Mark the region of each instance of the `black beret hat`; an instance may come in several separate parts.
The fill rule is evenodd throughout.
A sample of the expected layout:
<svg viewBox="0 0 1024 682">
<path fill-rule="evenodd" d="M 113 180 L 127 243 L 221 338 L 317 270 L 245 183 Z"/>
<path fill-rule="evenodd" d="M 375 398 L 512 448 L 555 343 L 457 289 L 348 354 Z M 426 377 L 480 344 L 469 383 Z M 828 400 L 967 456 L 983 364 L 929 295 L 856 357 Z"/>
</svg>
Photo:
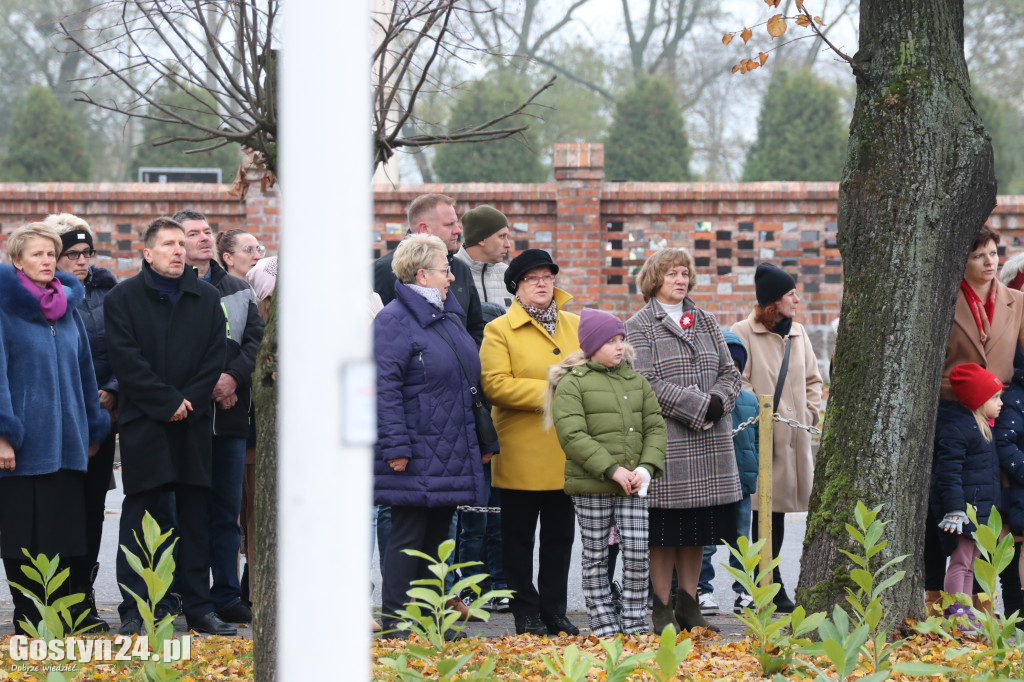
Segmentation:
<svg viewBox="0 0 1024 682">
<path fill-rule="evenodd" d="M 559 272 L 559 266 L 553 262 L 549 253 L 541 249 L 527 249 L 511 260 L 508 268 L 504 274 L 504 281 L 509 292 L 515 294 L 519 282 L 530 270 L 540 267 L 548 267 L 554 275 Z"/>
<path fill-rule="evenodd" d="M 793 276 L 771 263 L 762 262 L 757 266 L 754 277 L 755 291 L 758 304 L 764 307 L 779 300 L 787 293 L 797 287 Z"/>
</svg>

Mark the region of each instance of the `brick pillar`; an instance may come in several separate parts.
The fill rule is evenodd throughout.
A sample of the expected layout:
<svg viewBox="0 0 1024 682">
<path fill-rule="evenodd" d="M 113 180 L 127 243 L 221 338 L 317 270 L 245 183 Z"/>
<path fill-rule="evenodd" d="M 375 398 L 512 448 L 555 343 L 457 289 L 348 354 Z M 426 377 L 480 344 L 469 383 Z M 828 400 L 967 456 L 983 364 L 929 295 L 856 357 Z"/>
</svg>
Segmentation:
<svg viewBox="0 0 1024 682">
<path fill-rule="evenodd" d="M 280 244 L 279 219 L 280 208 L 279 204 L 280 198 L 279 188 L 276 184 L 272 187 L 267 186 L 266 191 L 262 191 L 261 186 L 267 171 L 254 168 L 250 165 L 246 172 L 249 187 L 245 202 L 245 222 L 244 229 L 256 236 L 258 240 L 267 250 L 267 255 L 278 255 Z"/>
<path fill-rule="evenodd" d="M 560 265 L 559 286 L 575 296 L 571 306 L 574 313 L 587 306 L 598 307 L 603 283 L 604 252 L 603 243 L 604 226 L 601 217 L 600 197 L 604 174 L 604 150 L 602 144 L 572 143 L 555 145 L 553 162 L 556 185 L 556 223 L 553 238 L 553 258 Z"/>
</svg>

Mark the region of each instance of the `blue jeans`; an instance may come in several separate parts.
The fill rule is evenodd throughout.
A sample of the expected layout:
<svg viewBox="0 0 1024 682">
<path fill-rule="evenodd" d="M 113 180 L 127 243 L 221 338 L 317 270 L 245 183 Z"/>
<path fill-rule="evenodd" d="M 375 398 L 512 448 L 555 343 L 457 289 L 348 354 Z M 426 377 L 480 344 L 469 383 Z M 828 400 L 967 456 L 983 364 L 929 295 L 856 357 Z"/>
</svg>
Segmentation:
<svg viewBox="0 0 1024 682">
<path fill-rule="evenodd" d="M 475 513 L 462 512 L 462 528 L 459 540 L 459 562 L 485 561 L 484 565 L 464 569 L 463 575 L 471 575 L 486 571 L 489 576 L 489 589 L 506 589 L 502 560 L 501 529 L 501 514 Z M 485 481 L 488 492 L 487 507 L 500 507 L 500 489 L 491 488 L 491 468 L 489 462 L 484 468 Z"/>
<path fill-rule="evenodd" d="M 716 575 L 712 562 L 712 557 L 716 552 L 717 546 L 712 545 L 704 547 L 703 561 L 698 584 L 698 592 L 713 592 L 712 581 Z M 751 504 L 752 496 L 747 494 L 736 505 L 737 535 L 749 537 L 752 518 Z M 730 552 L 729 563 L 731 567 L 743 570 L 742 565 Z M 737 593 L 742 593 L 744 590 L 738 582 L 734 581 L 732 589 Z"/>
<path fill-rule="evenodd" d="M 213 436 L 212 479 L 209 497 L 209 556 L 213 581 L 211 596 L 216 610 L 226 609 L 241 599 L 238 571 L 238 560 L 241 538 L 241 532 L 238 522 L 242 500 L 242 480 L 244 475 L 246 438 Z"/>
</svg>

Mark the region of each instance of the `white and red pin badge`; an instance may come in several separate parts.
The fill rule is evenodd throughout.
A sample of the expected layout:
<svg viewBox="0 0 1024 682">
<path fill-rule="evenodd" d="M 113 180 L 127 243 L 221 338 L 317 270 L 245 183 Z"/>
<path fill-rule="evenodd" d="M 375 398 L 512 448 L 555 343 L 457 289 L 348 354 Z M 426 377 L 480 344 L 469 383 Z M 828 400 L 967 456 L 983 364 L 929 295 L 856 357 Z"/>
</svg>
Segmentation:
<svg viewBox="0 0 1024 682">
<path fill-rule="evenodd" d="M 680 324 L 683 329 L 686 329 L 692 326 L 694 322 L 694 316 L 690 313 L 684 313 L 680 319 Z"/>
</svg>

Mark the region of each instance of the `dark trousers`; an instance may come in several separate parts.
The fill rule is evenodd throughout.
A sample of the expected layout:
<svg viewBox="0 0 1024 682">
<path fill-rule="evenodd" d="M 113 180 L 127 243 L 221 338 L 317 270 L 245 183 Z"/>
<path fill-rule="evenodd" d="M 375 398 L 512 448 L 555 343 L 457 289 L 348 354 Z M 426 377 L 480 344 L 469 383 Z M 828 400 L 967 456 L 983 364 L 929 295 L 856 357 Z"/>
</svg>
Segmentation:
<svg viewBox="0 0 1024 682">
<path fill-rule="evenodd" d="M 948 554 L 942 548 L 940 538 L 941 531 L 938 527 L 939 520 L 930 515 L 926 516 L 923 558 L 924 582 L 926 591 L 943 591 Z"/>
<path fill-rule="evenodd" d="M 548 491 L 526 491 L 501 489 L 501 521 L 504 570 L 508 588 L 516 592 L 510 606 L 516 619 L 536 614 L 543 618 L 565 614 L 567 605 L 567 587 L 575 530 L 575 512 L 571 498 L 560 490 Z M 537 586 L 533 582 L 534 539 L 540 521 L 540 540 Z"/>
<path fill-rule="evenodd" d="M 406 593 L 415 579 L 434 577 L 429 573 L 427 562 L 404 553 L 403 549 L 415 549 L 435 558 L 438 553 L 438 546 L 447 539 L 455 508 L 451 506 L 434 508 L 407 506 L 390 506 L 391 531 L 387 543 L 382 576 L 382 610 L 384 614 L 382 621 L 385 628 L 393 627 L 397 619 L 394 615 L 409 599 Z"/>
<path fill-rule="evenodd" d="M 14 634 L 29 634 L 23 629 L 22 621 L 27 620 L 35 626 L 43 619 L 36 605 L 16 587 L 10 584 L 13 606 Z M 21 567 L 29 567 L 33 570 L 31 562 L 26 558 L 21 559 L 3 559 L 4 568 L 8 581 L 16 583 L 34 593 L 41 601 L 46 602 L 42 585 L 28 578 L 23 571 Z M 50 604 L 62 597 L 72 593 L 71 584 L 77 578 L 75 562 L 80 558 L 76 557 L 69 562 L 61 560 L 57 573 L 71 565 L 71 575 L 49 598 Z"/>
<path fill-rule="evenodd" d="M 771 517 L 772 543 L 772 558 L 777 558 L 780 554 L 783 542 L 785 529 L 785 513 L 772 512 Z M 750 542 L 753 543 L 759 540 L 758 525 L 758 517 L 759 511 L 754 512 L 750 536 Z M 781 573 L 780 569 L 776 567 L 773 573 L 773 581 L 782 585 Z"/>
<path fill-rule="evenodd" d="M 143 538 L 142 520 L 147 510 L 157 521 L 164 533 L 174 526 L 175 534 L 160 548 L 165 551 L 174 539 L 178 540 L 175 547 L 176 563 L 174 584 L 181 595 L 184 614 L 191 620 L 205 615 L 213 610 L 210 591 L 209 562 L 208 488 L 178 484 L 124 496 L 118 542 L 141 558 L 141 551 L 133 535 Z M 129 566 L 122 550 L 118 550 L 116 567 L 118 583 L 128 587 L 139 596 L 148 599 L 148 593 L 144 582 Z M 128 616 L 138 619 L 138 609 L 134 598 L 121 586 L 122 601 L 118 609 L 123 622 Z M 167 505 L 161 505 L 162 492 L 174 492 L 174 518 L 169 518 Z M 161 604 L 170 607 L 172 603 L 166 595 Z"/>
<path fill-rule="evenodd" d="M 73 558 L 71 579 L 74 592 L 89 595 L 101 546 L 102 532 L 105 513 L 105 498 L 110 487 L 116 443 L 116 432 L 112 432 L 100 445 L 99 450 L 89 459 L 84 481 L 85 520 L 87 543 L 87 552 L 85 556 Z"/>
</svg>

